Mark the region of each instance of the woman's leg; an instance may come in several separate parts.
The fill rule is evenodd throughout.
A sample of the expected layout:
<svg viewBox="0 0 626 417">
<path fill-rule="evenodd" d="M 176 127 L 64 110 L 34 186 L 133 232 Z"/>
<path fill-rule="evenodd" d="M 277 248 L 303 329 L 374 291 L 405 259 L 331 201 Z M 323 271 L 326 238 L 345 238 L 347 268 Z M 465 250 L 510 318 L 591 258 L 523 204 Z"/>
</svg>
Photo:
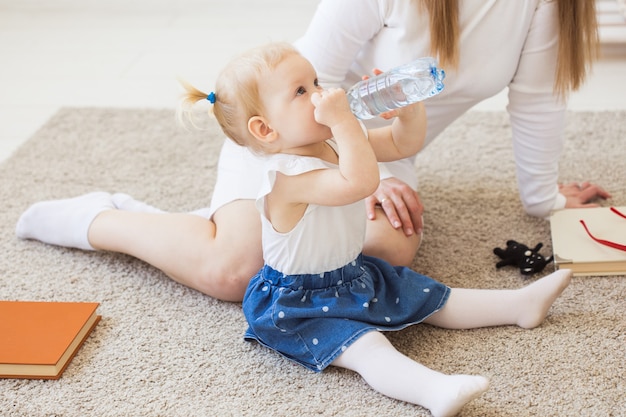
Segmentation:
<svg viewBox="0 0 626 417">
<path fill-rule="evenodd" d="M 205 211 L 200 211 L 196 215 L 167 213 L 124 194 L 111 195 L 105 192 L 96 192 L 73 198 L 40 202 L 32 205 L 19 219 L 16 232 L 19 238 L 34 239 L 50 244 L 87 250 L 98 249 L 124 253 L 138 258 L 156 267 L 178 282 L 219 299 L 230 301 L 241 301 L 249 279 L 262 267 L 262 257 L 259 214 L 252 200 L 237 200 L 225 205 L 216 211 L 212 221 L 202 217 Z M 374 256 L 378 256 L 393 264 L 404 265 L 410 264 L 420 243 L 421 236 L 406 237 L 403 232 L 393 229 L 382 211 L 375 221 L 368 221 L 368 228 L 365 253 Z"/>
<path fill-rule="evenodd" d="M 372 388 L 389 397 L 419 405 L 429 409 L 434 417 L 452 416 L 458 413 L 464 405 L 487 390 L 489 382 L 487 378 L 481 376 L 461 375 L 447 375 L 430 369 L 414 361 L 396 350 L 385 336 L 379 332 L 369 332 L 362 336 L 335 360 L 332 365 L 349 369 L 359 373 Z"/>
<path fill-rule="evenodd" d="M 214 222 L 193 214 L 174 213 L 156 214 L 115 210 L 102 212 L 94 221 L 89 230 L 89 240 L 94 248 L 129 254 L 151 264 L 178 282 L 219 299 L 229 301 L 241 301 L 250 278 L 262 267 L 261 237 L 259 216 L 252 200 L 238 200 L 220 208 L 214 215 Z"/>
<path fill-rule="evenodd" d="M 383 259 L 393 265 L 411 266 L 422 240 L 422 234 L 414 234 L 407 237 L 402 229 L 394 229 L 389 222 L 389 221 L 382 208 L 377 207 L 376 210 L 376 219 L 367 221 L 366 235 L 364 244 L 363 253 L 367 255 Z"/>
<path fill-rule="evenodd" d="M 571 270 L 562 269 L 544 277 L 525 287 L 513 290 L 491 290 L 452 288 L 448 301 L 444 307 L 423 322 L 440 327 L 452 329 L 464 329 L 504 325 L 515 325 L 525 328 L 533 328 L 541 324 L 547 315 L 550 308 L 556 299 L 570 283 L 572 274 Z"/>
<path fill-rule="evenodd" d="M 136 257 L 156 267 L 178 282 L 219 299 L 230 301 L 242 300 L 248 281 L 262 267 L 262 258 L 259 215 L 252 200 L 237 200 L 220 208 L 213 217 L 214 221 L 192 214 L 178 214 L 116 210 L 111 202 L 111 196 L 106 193 L 91 193 L 77 198 L 42 202 L 33 205 L 20 217 L 17 228 L 17 237 L 35 239 L 51 244 L 84 249 L 99 249 L 123 253 Z"/>
</svg>

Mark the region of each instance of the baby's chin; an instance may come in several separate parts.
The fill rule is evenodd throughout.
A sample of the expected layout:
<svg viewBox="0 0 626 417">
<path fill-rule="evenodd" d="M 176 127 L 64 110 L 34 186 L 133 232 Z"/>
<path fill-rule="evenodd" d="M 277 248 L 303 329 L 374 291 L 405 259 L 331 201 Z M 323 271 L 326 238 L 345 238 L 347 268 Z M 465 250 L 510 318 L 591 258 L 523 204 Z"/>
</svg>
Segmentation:
<svg viewBox="0 0 626 417">
<path fill-rule="evenodd" d="M 310 132 L 312 133 L 311 137 L 316 138 L 320 141 L 323 141 L 328 140 L 333 138 L 333 134 L 331 130 L 328 126 L 321 124 L 317 123 L 318 129 L 315 129 L 315 132 Z"/>
</svg>

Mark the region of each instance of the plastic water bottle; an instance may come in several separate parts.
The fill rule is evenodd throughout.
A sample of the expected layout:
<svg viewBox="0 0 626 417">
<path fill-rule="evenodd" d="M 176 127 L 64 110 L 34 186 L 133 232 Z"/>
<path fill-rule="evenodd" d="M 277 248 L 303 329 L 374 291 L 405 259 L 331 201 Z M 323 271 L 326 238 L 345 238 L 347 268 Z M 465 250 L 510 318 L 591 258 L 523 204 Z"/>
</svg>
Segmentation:
<svg viewBox="0 0 626 417">
<path fill-rule="evenodd" d="M 437 67 L 437 61 L 430 57 L 424 57 L 385 72 L 377 76 L 359 82 L 349 89 L 347 93 L 352 112 L 358 118 L 363 120 L 372 118 L 384 112 L 403 107 L 439 94 L 444 88 L 443 80 L 445 76 L 445 72 Z"/>
</svg>

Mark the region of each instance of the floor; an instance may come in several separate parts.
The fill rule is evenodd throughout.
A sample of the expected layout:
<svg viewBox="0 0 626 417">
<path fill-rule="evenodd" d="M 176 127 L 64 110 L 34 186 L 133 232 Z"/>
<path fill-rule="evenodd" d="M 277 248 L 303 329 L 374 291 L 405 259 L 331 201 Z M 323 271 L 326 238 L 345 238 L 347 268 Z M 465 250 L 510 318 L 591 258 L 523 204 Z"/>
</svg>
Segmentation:
<svg viewBox="0 0 626 417">
<path fill-rule="evenodd" d="M 210 90 L 210 82 L 230 56 L 248 47 L 270 41 L 293 41 L 302 35 L 317 4 L 318 0 L 224 0 L 0 0 L 0 157 L 0 161 L 6 158 L 61 107 L 72 106 L 174 108 L 180 91 L 175 77 L 181 76 L 203 89 Z M 625 26 L 613 0 L 598 0 L 608 12 L 607 25 L 600 30 L 605 42 L 603 57 L 597 64 L 587 85 L 571 97 L 570 108 L 576 111 L 626 109 L 626 43 Z M 502 110 L 505 100 L 504 92 L 478 105 L 477 110 Z"/>
</svg>

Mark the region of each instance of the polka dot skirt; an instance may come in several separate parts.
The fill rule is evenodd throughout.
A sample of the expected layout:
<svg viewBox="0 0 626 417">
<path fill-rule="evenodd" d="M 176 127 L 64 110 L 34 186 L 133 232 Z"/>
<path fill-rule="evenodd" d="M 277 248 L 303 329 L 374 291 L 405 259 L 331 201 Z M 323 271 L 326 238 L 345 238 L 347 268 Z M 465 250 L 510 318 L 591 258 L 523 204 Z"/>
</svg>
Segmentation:
<svg viewBox="0 0 626 417">
<path fill-rule="evenodd" d="M 448 287 L 430 278 L 405 267 L 394 267 L 379 259 L 361 255 L 347 265 L 330 272 L 307 275 L 285 275 L 266 265 L 250 282 L 243 301 L 243 310 L 249 325 L 244 337 L 248 340 L 253 340 L 314 371 L 320 372 L 362 335 L 372 330 L 387 331 L 398 330 L 420 322 L 443 307 L 449 295 Z"/>
</svg>

